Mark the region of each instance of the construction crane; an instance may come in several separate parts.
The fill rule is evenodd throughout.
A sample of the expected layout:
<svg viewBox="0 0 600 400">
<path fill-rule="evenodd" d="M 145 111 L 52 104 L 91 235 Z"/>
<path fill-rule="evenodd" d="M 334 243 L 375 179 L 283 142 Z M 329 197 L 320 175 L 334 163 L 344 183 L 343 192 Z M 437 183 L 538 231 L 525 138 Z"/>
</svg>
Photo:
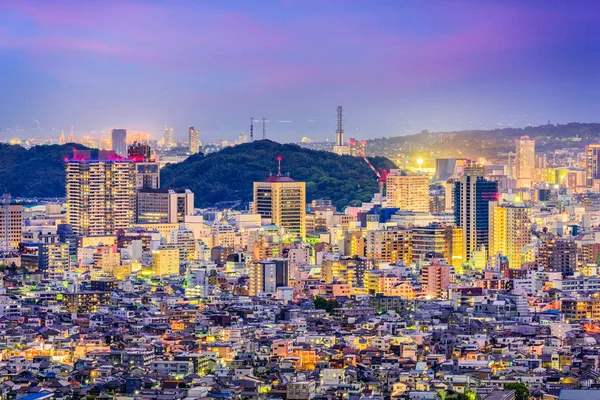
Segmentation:
<svg viewBox="0 0 600 400">
<path fill-rule="evenodd" d="M 387 176 L 387 170 L 383 169 L 380 171 L 376 169 L 368 159 L 364 153 L 360 153 L 362 154 L 360 155 L 375 174 L 377 176 L 378 180 L 379 188 L 380 200 L 383 201 L 383 196 L 384 186 L 386 182 Z"/>
</svg>

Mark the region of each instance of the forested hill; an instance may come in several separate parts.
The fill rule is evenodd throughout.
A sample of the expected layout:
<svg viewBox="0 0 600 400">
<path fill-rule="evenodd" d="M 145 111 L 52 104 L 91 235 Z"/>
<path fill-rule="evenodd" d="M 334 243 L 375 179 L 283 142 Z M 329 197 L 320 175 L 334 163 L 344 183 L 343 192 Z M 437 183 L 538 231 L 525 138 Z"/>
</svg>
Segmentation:
<svg viewBox="0 0 600 400">
<path fill-rule="evenodd" d="M 71 143 L 63 145 L 43 145 L 26 149 L 19 145 L 0 144 L 0 192 L 8 191 L 14 197 L 65 197 L 65 167 L 64 158 L 73 156 L 73 149 L 88 149 L 83 145 Z"/>
<path fill-rule="evenodd" d="M 336 207 L 341 207 L 370 200 L 378 190 L 377 178 L 361 157 L 341 156 L 328 152 L 309 150 L 290 144 L 281 144 L 267 140 L 261 140 L 232 147 L 204 156 L 200 154 L 193 156 L 178 164 L 167 165 L 161 172 L 161 186 L 172 188 L 190 188 L 195 194 L 196 206 L 202 207 L 230 201 L 238 201 L 243 205 L 252 200 L 253 182 L 265 180 L 272 173 L 277 174 L 277 156 L 282 156 L 282 173 L 287 174 L 296 181 L 305 181 L 307 185 L 307 200 L 326 198 L 331 199 Z M 374 157 L 370 159 L 377 169 L 387 169 L 396 167 L 388 158 Z"/>
</svg>

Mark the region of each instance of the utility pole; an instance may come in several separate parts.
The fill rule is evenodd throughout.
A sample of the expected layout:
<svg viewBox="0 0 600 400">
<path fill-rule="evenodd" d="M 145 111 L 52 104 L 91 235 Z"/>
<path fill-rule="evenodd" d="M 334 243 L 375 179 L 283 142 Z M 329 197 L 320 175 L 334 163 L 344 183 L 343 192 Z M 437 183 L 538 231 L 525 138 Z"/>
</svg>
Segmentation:
<svg viewBox="0 0 600 400">
<path fill-rule="evenodd" d="M 263 117 L 262 120 L 262 138 L 263 140 L 266 139 L 266 133 L 265 126 L 266 118 Z"/>
</svg>

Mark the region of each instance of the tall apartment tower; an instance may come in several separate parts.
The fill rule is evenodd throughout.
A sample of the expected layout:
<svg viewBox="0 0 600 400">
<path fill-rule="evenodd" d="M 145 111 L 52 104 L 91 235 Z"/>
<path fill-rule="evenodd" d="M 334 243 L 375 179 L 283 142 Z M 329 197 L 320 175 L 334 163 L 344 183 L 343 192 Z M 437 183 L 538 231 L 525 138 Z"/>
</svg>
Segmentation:
<svg viewBox="0 0 600 400">
<path fill-rule="evenodd" d="M 515 169 L 515 177 L 517 181 L 517 187 L 522 188 L 530 188 L 531 186 L 535 164 L 535 140 L 531 139 L 527 136 L 522 136 L 521 138 L 516 140 Z"/>
<path fill-rule="evenodd" d="M 500 253 L 508 258 L 510 268 L 520 268 L 521 264 L 521 250 L 531 242 L 531 208 L 526 206 L 504 205 L 500 205 L 496 202 L 489 202 L 490 213 L 489 222 L 489 255 L 496 255 Z"/>
<path fill-rule="evenodd" d="M 173 132 L 174 132 L 173 128 L 167 127 L 165 127 L 164 130 L 163 142 L 165 147 L 169 147 L 173 146 Z"/>
<path fill-rule="evenodd" d="M 270 177 L 263 182 L 254 182 L 253 212 L 259 214 L 264 218 L 271 219 L 272 223 L 282 228 L 291 236 L 304 239 L 306 236 L 306 182 L 297 182 L 287 176 L 281 175 L 280 168 L 278 174 Z M 279 163 L 282 160 L 278 158 Z"/>
<path fill-rule="evenodd" d="M 97 160 L 92 160 L 87 152 L 77 152 L 73 158 L 66 162 L 66 182 L 67 222 L 72 225 L 74 235 L 96 235 L 115 234 L 118 229 L 126 229 L 134 222 L 135 212 L 135 164 L 131 160 L 108 156 L 102 150 Z"/>
<path fill-rule="evenodd" d="M 465 167 L 464 174 L 455 182 L 454 197 L 454 217 L 456 226 L 462 228 L 463 240 L 463 244 L 466 256 L 468 257 L 483 244 L 487 249 L 489 246 L 489 201 L 498 201 L 498 183 L 484 179 L 484 172 L 483 167 L 474 165 Z"/>
<path fill-rule="evenodd" d="M 594 186 L 594 180 L 600 179 L 600 144 L 591 144 L 585 147 L 586 153 L 586 161 L 585 165 L 586 171 L 587 183 L 588 187 Z"/>
<path fill-rule="evenodd" d="M 127 152 L 126 137 L 127 136 L 126 129 L 112 129 L 111 132 L 112 149 L 118 156 L 125 157 L 127 156 Z"/>
<path fill-rule="evenodd" d="M 189 152 L 192 154 L 196 154 L 199 152 L 200 146 L 199 130 L 193 128 L 195 127 L 191 126 L 189 128 Z"/>
<path fill-rule="evenodd" d="M 402 174 L 401 170 L 393 170 L 387 175 L 386 184 L 387 207 L 392 208 L 398 208 L 402 210 L 407 210 L 417 212 L 429 212 L 429 177 L 426 175 L 410 175 Z"/>
</svg>

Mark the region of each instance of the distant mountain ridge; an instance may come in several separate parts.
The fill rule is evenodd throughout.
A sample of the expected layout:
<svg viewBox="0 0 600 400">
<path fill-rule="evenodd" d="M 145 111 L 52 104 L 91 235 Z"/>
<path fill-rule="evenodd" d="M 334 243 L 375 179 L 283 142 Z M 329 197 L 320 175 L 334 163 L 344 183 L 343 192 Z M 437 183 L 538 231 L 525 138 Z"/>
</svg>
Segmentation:
<svg viewBox="0 0 600 400">
<path fill-rule="evenodd" d="M 514 140 L 522 136 L 528 136 L 536 140 L 536 152 L 550 152 L 557 149 L 568 148 L 582 148 L 588 144 L 600 142 L 600 123 L 573 123 L 563 124 L 550 124 L 520 128 L 502 128 L 491 130 L 469 130 L 442 132 L 433 132 L 423 131 L 414 135 L 378 138 L 367 141 L 367 147 L 370 153 L 391 157 L 399 151 L 409 153 L 429 154 L 433 157 L 494 157 L 515 150 Z"/>
</svg>

